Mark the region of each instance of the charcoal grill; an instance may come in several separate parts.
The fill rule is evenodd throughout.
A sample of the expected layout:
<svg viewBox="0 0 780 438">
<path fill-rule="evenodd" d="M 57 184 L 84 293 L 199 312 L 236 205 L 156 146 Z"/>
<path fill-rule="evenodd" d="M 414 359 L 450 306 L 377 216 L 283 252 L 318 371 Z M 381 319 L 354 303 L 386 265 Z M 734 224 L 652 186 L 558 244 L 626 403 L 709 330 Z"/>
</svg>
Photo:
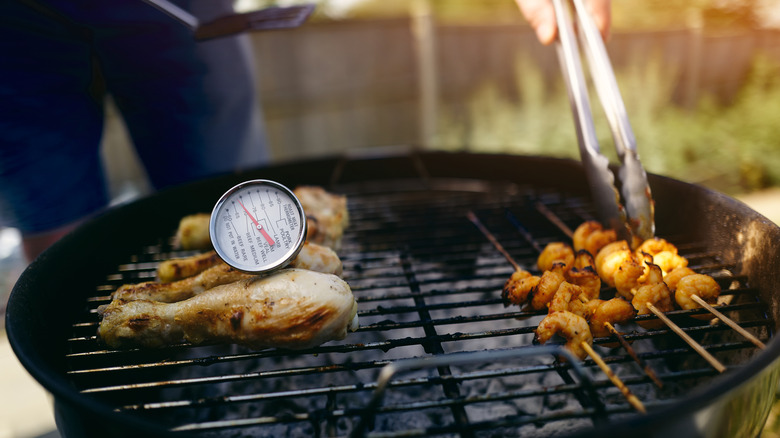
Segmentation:
<svg viewBox="0 0 780 438">
<path fill-rule="evenodd" d="M 778 323 L 779 228 L 739 202 L 697 186 L 650 174 L 657 206 L 657 234 L 675 243 L 696 271 L 714 276 L 732 301 L 721 310 L 767 344 L 763 352 L 725 326 L 691 318 L 700 311 L 675 311 L 668 315 L 728 367 L 720 375 L 668 329 L 645 330 L 634 324 L 619 327 L 644 361 L 653 368 L 665 385 L 658 389 L 623 349 L 607 348 L 608 338 L 596 338 L 596 349 L 649 410 L 647 415 L 636 413 L 592 361 L 561 360 L 561 345 L 534 346 L 533 330 L 544 314 L 502 305 L 501 288 L 514 269 L 466 217 L 473 210 L 518 263 L 533 270 L 540 247 L 568 238 L 547 212 L 572 229 L 595 216 L 579 162 L 549 158 L 428 152 L 380 157 L 329 158 L 279 165 L 237 175 L 227 175 L 165 191 L 106 213 L 76 230 L 42 255 L 22 275 L 10 297 L 5 324 L 12 347 L 26 369 L 55 397 L 60 428 L 66 436 L 169 436 L 587 436 L 632 434 L 636 436 L 757 436 L 772 404 L 778 379 L 778 344 L 772 338 Z M 192 254 L 172 249 L 171 237 L 182 215 L 209 210 L 225 189 L 252 178 L 270 178 L 288 185 L 317 184 L 348 196 L 351 221 L 341 248 L 345 276 L 359 303 L 360 329 L 343 340 L 305 351 L 251 350 L 235 346 L 178 346 L 160 350 L 108 351 L 96 341 L 97 309 L 120 284 L 151 280 L 159 260 Z"/>
</svg>

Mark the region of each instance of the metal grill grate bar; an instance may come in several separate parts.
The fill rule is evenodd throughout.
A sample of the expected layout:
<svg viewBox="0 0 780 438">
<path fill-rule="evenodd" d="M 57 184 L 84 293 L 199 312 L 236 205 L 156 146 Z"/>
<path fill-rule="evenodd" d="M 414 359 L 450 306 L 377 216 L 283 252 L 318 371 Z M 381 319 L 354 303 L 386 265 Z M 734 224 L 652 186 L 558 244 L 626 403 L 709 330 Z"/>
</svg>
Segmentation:
<svg viewBox="0 0 780 438">
<path fill-rule="evenodd" d="M 82 392 L 100 397 L 117 409 L 155 418 L 173 431 L 272 430 L 276 433 L 299 427 L 316 434 L 349 433 L 366 410 L 382 368 L 399 360 L 539 347 L 531 345 L 535 327 L 545 313 L 505 307 L 499 293 L 513 268 L 467 220 L 466 211 L 473 210 L 495 234 L 507 251 L 523 266 L 534 270 L 538 253 L 548 242 L 566 240 L 566 231 L 539 210 L 539 202 L 569 228 L 593 217 L 589 204 L 581 198 L 521 187 L 446 182 L 423 189 L 366 190 L 366 186 L 339 188 L 349 196 L 351 225 L 345 234 L 342 249 L 345 277 L 359 302 L 360 329 L 343 340 L 300 352 L 180 345 L 161 352 L 139 350 L 117 351 L 102 349 L 94 334 L 98 321 L 96 310 L 120 284 L 151 279 L 159 260 L 186 254 L 171 250 L 167 240 L 146 245 L 95 288 L 95 296 L 88 299 L 81 319 L 74 322 L 68 341 L 69 375 Z M 388 388 L 400 395 L 375 408 L 375 432 L 368 428 L 367 436 L 414 436 L 466 434 L 516 427 L 531 435 L 538 424 L 574 421 L 579 428 L 633 412 L 589 358 L 581 364 L 592 376 L 593 394 L 570 376 L 571 364 L 557 362 L 496 364 L 489 360 L 467 366 L 446 363 L 434 373 L 394 380 Z M 669 389 L 658 391 L 624 351 L 604 348 L 604 361 L 621 369 L 625 383 L 650 407 L 667 405 L 681 392 L 717 375 L 667 329 L 648 330 L 631 326 L 623 336 L 639 348 L 638 355 L 653 366 Z M 773 326 L 754 288 L 700 244 L 680 237 L 678 247 L 696 271 L 713 274 L 733 302 L 719 308 L 761 339 L 769 339 Z M 703 311 L 670 311 L 669 316 L 684 323 L 684 330 L 731 367 L 736 367 L 757 350 L 722 324 L 714 325 L 689 318 Z M 537 406 L 533 414 L 495 415 L 489 411 L 510 406 L 520 412 L 528 405 Z M 594 344 L 603 346 L 611 340 L 599 337 Z M 416 417 L 410 425 L 396 418 Z M 637 317 L 637 321 L 655 319 L 653 315 Z"/>
</svg>

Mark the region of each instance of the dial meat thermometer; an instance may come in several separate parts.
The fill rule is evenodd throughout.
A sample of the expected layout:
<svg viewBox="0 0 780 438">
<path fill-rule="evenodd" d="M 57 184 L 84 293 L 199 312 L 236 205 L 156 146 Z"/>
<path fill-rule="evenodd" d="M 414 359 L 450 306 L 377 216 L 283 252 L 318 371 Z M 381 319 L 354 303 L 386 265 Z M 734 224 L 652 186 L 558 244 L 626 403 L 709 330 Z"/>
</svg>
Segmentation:
<svg viewBox="0 0 780 438">
<path fill-rule="evenodd" d="M 274 181 L 259 179 L 244 182 L 232 187 L 218 200 L 211 214 L 209 228 L 210 237 L 216 253 L 229 265 L 239 270 L 254 274 L 266 273 L 282 268 L 288 264 L 298 255 L 305 241 L 307 226 L 306 217 L 301 203 L 290 189 Z"/>
</svg>

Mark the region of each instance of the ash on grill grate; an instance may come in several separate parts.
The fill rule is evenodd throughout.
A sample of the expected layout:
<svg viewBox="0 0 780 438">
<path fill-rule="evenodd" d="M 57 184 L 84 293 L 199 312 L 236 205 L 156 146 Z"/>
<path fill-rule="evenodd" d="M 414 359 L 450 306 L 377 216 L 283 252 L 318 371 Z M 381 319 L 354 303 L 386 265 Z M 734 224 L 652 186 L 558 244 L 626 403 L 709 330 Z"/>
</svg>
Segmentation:
<svg viewBox="0 0 780 438">
<path fill-rule="evenodd" d="M 348 195 L 351 221 L 341 248 L 345 277 L 358 300 L 361 328 L 343 340 L 305 351 L 249 350 L 234 346 L 195 347 L 183 345 L 160 351 L 108 351 L 95 342 L 96 309 L 118 285 L 150 279 L 159 260 L 186 254 L 171 251 L 165 236 L 138 251 L 100 284 L 70 338 L 69 375 L 77 387 L 123 411 L 149 418 L 169 429 L 199 433 L 203 436 L 345 436 L 353 433 L 361 418 L 373 418 L 367 433 L 382 432 L 387 436 L 493 436 L 508 435 L 539 436 L 560 435 L 636 414 L 590 359 L 584 361 L 586 379 L 577 378 L 571 363 L 558 361 L 552 354 L 532 354 L 520 359 L 444 365 L 397 375 L 385 391 L 376 412 L 369 408 L 382 368 L 399 360 L 519 350 L 535 351 L 533 330 L 544 315 L 502 305 L 501 288 L 514 269 L 465 217 L 473 209 L 520 264 L 533 272 L 538 252 L 546 243 L 566 239 L 560 229 L 534 207 L 541 202 L 572 228 L 593 216 L 588 203 L 580 198 L 513 185 L 464 181 L 436 180 L 426 187 L 404 182 L 346 185 L 334 190 Z M 596 347 L 613 370 L 650 409 L 670 403 L 718 374 L 667 329 L 647 330 L 631 324 L 620 327 L 639 354 L 665 382 L 659 390 L 624 350 L 604 348 L 607 339 L 596 339 Z M 733 301 L 722 309 L 762 339 L 769 338 L 771 325 L 755 292 L 714 254 L 703 253 L 701 245 L 675 236 L 665 236 L 677 245 L 696 271 L 712 274 Z M 699 311 L 675 312 L 669 315 L 728 366 L 737 366 L 755 354 L 755 348 L 725 327 L 689 317 Z M 523 230 L 507 218 L 507 212 L 522 220 Z"/>
</svg>

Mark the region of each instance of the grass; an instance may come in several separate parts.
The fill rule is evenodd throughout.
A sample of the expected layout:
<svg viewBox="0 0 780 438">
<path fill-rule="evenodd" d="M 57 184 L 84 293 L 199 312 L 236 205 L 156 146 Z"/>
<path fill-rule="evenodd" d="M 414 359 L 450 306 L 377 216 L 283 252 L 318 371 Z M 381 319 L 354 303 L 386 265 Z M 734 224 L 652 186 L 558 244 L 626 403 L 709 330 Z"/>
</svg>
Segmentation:
<svg viewBox="0 0 780 438">
<path fill-rule="evenodd" d="M 676 76 L 657 61 L 650 60 L 616 73 L 636 139 L 638 151 L 647 171 L 706 186 L 733 195 L 780 184 L 780 124 L 776 121 L 780 110 L 780 65 L 759 55 L 754 61 L 750 74 L 733 102 L 721 103 L 712 96 L 703 96 L 695 109 L 684 109 L 672 103 Z M 533 67 L 533 63 L 520 59 L 516 68 L 516 80 L 520 98 L 514 100 L 502 95 L 494 84 L 484 84 L 470 99 L 466 115 L 445 109 L 440 110 L 439 133 L 433 146 L 442 149 L 467 149 L 472 151 L 542 155 L 575 158 L 579 156 L 569 102 L 562 84 L 552 90 L 546 90 L 540 72 Z M 601 151 L 617 163 L 610 133 L 595 93 L 590 93 Z"/>
</svg>

